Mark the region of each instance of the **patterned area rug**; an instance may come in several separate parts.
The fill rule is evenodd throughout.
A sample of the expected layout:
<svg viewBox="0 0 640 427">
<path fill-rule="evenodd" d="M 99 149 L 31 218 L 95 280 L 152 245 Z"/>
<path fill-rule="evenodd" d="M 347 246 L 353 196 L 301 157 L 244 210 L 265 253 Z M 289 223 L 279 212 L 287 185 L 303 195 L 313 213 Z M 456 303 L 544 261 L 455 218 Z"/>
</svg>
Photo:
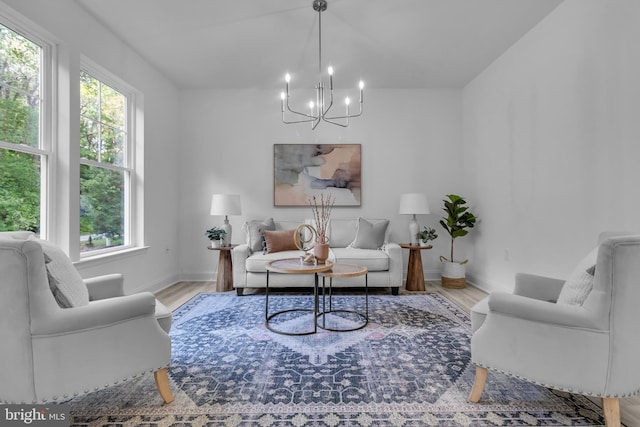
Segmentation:
<svg viewBox="0 0 640 427">
<path fill-rule="evenodd" d="M 172 333 L 172 364 L 169 375 L 176 401 L 163 407 L 151 374 L 70 401 L 74 425 L 301 426 L 596 426 L 604 424 L 599 407 L 584 397 L 549 390 L 491 371 L 481 404 L 469 404 L 467 398 L 473 381 L 474 367 L 470 362 L 470 316 L 439 294 L 401 295 L 374 295 L 369 298 L 369 323 L 365 328 L 351 332 L 329 332 L 319 329 L 317 335 L 289 336 L 276 334 L 264 328 L 264 295 L 238 296 L 227 294 L 199 294 L 175 312 Z M 274 317 L 274 327 L 289 331 L 313 329 L 313 315 L 306 312 L 290 312 Z M 312 308 L 312 297 L 305 295 L 271 295 L 270 312 L 296 307 Z M 333 298 L 333 309 L 364 309 L 364 297 L 360 295 L 340 295 Z M 360 319 L 356 316 L 328 314 L 326 321 L 334 327 L 354 327 Z"/>
</svg>

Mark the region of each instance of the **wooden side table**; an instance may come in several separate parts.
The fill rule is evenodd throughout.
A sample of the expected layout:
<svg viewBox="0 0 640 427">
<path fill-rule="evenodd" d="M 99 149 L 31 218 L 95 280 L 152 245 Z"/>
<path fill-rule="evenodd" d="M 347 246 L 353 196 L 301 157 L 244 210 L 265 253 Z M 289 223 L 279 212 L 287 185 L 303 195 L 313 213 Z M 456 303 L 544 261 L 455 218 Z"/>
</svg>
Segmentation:
<svg viewBox="0 0 640 427">
<path fill-rule="evenodd" d="M 216 292 L 222 292 L 233 290 L 233 278 L 232 259 L 231 252 L 236 245 L 230 245 L 228 246 L 223 246 L 215 248 L 210 246 L 207 247 L 208 250 L 220 251 L 218 267 L 217 269 Z"/>
<path fill-rule="evenodd" d="M 402 248 L 410 250 L 407 273 L 406 286 L 406 291 L 424 291 L 425 289 L 423 267 L 421 255 L 421 250 L 432 249 L 432 245 L 424 246 L 405 244 L 399 244 Z"/>
</svg>

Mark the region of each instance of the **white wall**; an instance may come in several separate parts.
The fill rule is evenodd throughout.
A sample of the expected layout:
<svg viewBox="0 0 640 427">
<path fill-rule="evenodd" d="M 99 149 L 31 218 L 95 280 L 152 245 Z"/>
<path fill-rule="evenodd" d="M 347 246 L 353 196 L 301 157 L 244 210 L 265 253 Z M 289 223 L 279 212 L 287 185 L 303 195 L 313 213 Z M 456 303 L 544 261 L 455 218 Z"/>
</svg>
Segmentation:
<svg viewBox="0 0 640 427">
<path fill-rule="evenodd" d="M 79 264 L 79 270 L 84 277 L 114 272 L 125 273 L 125 285 L 127 292 L 145 289 L 155 289 L 176 282 L 178 269 L 177 244 L 178 203 L 177 205 L 178 172 L 175 162 L 179 148 L 177 111 L 178 93 L 177 88 L 146 62 L 135 52 L 88 14 L 73 0 L 29 0 L 5 0 L 6 4 L 57 38 L 60 44 L 60 68 L 64 72 L 78 73 L 80 55 L 84 55 L 140 91 L 144 99 L 144 151 L 139 153 L 144 159 L 144 217 L 145 221 L 144 242 L 150 248 L 134 256 L 120 256 L 106 260 Z M 69 99 L 70 109 L 59 111 L 63 125 L 72 128 L 74 121 L 79 120 L 78 89 L 60 87 L 60 96 Z M 71 144 L 77 144 L 78 132 L 71 131 Z"/>
<path fill-rule="evenodd" d="M 565 278 L 575 263 L 595 245 L 597 234 L 601 229 L 638 230 L 640 139 L 640 3 L 635 0 L 567 0 L 463 90 L 465 189 L 476 205 L 476 212 L 482 220 L 471 239 L 474 245 L 469 275 L 473 281 L 489 289 L 510 290 L 515 272 L 522 271 Z"/>
<path fill-rule="evenodd" d="M 203 231 L 214 225 L 221 225 L 223 218 L 208 215 L 212 193 L 237 193 L 241 195 L 243 216 L 230 218 L 233 231 L 232 241 L 236 243 L 243 241 L 242 224 L 249 219 L 302 219 L 310 217 L 310 207 L 287 208 L 273 207 L 273 143 L 362 143 L 362 207 L 335 208 L 331 217 L 340 218 L 370 217 L 391 219 L 392 224 L 391 241 L 408 242 L 408 225 L 410 217 L 398 215 L 400 194 L 407 192 L 423 192 L 427 194 L 433 214 L 417 218 L 420 224 L 429 224 L 444 234 L 437 221 L 441 214 L 441 200 L 446 193 L 462 191 L 463 184 L 458 163 L 462 147 L 461 90 L 370 90 L 365 93 L 365 112 L 346 129 L 323 123 L 313 132 L 307 125 L 286 125 L 281 123 L 279 92 L 252 90 L 181 91 L 180 186 L 180 278 L 186 280 L 210 280 L 216 272 L 218 253 L 206 250 L 208 243 Z M 448 242 L 444 236 L 437 240 L 433 251 L 423 251 L 424 267 L 428 276 L 439 277 L 438 255 L 447 254 Z"/>
</svg>

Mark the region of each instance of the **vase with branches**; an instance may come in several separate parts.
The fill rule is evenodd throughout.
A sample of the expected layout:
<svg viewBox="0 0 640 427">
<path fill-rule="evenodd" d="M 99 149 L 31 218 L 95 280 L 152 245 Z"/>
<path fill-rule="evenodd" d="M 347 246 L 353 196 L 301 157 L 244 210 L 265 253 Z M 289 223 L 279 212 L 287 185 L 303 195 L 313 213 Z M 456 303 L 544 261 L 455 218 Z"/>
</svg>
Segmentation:
<svg viewBox="0 0 640 427">
<path fill-rule="evenodd" d="M 335 202 L 335 198 L 330 195 L 326 196 L 324 194 L 320 194 L 320 199 L 314 196 L 308 200 L 312 210 L 317 236 L 317 242 L 324 243 L 328 243 L 327 231 L 330 219 L 331 212 Z"/>
<path fill-rule="evenodd" d="M 314 196 L 308 200 L 312 210 L 316 233 L 316 242 L 314 248 L 314 254 L 319 264 L 320 263 L 324 263 L 328 257 L 329 251 L 329 239 L 327 235 L 331 212 L 335 202 L 335 198 L 330 195 L 326 196 L 321 193 L 319 198 Z"/>
</svg>

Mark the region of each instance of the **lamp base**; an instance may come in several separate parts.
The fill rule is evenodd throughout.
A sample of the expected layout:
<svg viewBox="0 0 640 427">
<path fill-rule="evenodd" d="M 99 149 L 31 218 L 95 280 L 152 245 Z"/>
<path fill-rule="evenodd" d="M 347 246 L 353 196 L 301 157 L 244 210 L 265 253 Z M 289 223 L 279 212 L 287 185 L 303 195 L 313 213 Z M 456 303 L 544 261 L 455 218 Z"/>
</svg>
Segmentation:
<svg viewBox="0 0 640 427">
<path fill-rule="evenodd" d="M 415 214 L 414 214 L 412 219 L 409 225 L 410 241 L 411 245 L 419 245 L 419 242 L 417 236 L 418 231 L 419 233 L 419 226 L 417 222 Z"/>
<path fill-rule="evenodd" d="M 222 229 L 226 232 L 225 233 L 224 238 L 221 239 L 221 245 L 224 246 L 231 246 L 232 228 L 226 215 L 225 217 L 224 223 L 221 228 Z"/>
</svg>

